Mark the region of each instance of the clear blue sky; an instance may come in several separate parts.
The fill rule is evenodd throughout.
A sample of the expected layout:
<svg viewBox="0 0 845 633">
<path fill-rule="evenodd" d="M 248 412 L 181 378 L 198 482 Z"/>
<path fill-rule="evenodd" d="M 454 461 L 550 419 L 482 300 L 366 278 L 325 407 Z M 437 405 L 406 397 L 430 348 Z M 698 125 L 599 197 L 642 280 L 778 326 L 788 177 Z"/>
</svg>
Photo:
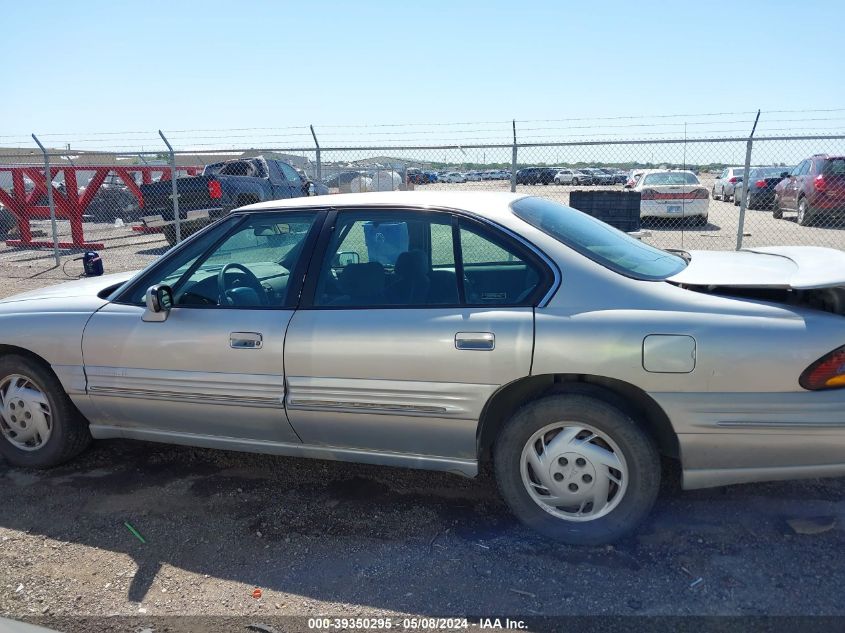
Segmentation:
<svg viewBox="0 0 845 633">
<path fill-rule="evenodd" d="M 83 132 L 198 129 L 281 128 L 312 123 L 327 134 L 329 124 L 538 120 L 585 117 L 845 108 L 840 45 L 845 6 L 841 0 L 710 3 L 677 1 L 526 2 L 508 1 L 466 2 L 353 2 L 179 1 L 111 2 L 107 1 L 4 2 L 0 57 L 3 61 L 3 86 L 0 101 L 0 145 L 9 145 L 31 133 L 68 133 L 84 140 Z M 845 129 L 845 111 L 815 115 L 837 119 L 812 125 Z M 276 134 L 302 134 L 302 129 Z"/>
</svg>

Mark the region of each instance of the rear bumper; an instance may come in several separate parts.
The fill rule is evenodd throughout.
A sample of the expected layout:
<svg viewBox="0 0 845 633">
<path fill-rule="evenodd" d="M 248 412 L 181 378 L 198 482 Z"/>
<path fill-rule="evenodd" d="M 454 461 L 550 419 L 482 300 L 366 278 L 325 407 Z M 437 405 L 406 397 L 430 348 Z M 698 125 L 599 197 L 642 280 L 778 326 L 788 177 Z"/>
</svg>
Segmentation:
<svg viewBox="0 0 845 633">
<path fill-rule="evenodd" d="M 774 204 L 775 194 L 773 190 L 765 191 L 767 190 L 762 190 L 758 191 L 752 191 L 748 193 L 753 205 L 770 205 Z"/>
<path fill-rule="evenodd" d="M 651 394 L 668 415 L 678 436 L 683 472 L 683 487 L 689 489 L 749 482 L 845 475 L 845 390 L 822 392 L 756 393 L 657 393 Z"/>
<path fill-rule="evenodd" d="M 811 199 L 810 206 L 815 211 L 822 211 L 845 215 L 845 195 L 822 195 L 816 194 Z"/>
<path fill-rule="evenodd" d="M 640 213 L 641 217 L 657 217 L 661 218 L 684 217 L 707 216 L 709 207 L 709 199 L 695 199 L 693 200 L 643 200 L 640 204 Z"/>
</svg>

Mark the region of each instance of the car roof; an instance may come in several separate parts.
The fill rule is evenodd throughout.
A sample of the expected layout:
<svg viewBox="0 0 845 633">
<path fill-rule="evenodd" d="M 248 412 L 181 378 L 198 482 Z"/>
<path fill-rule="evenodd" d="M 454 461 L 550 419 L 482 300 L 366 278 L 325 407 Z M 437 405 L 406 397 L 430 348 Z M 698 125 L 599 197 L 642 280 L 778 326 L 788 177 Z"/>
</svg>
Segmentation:
<svg viewBox="0 0 845 633">
<path fill-rule="evenodd" d="M 309 208 L 377 206 L 450 208 L 467 211 L 474 214 L 492 219 L 505 215 L 510 215 L 509 204 L 528 195 L 507 192 L 437 191 L 391 191 L 360 193 L 337 194 L 268 201 L 240 207 L 237 211 L 255 212 Z"/>
<path fill-rule="evenodd" d="M 695 175 L 692 171 L 688 170 L 668 169 L 647 169 L 640 172 L 644 175 L 656 174 L 669 173 L 685 173 Z"/>
</svg>

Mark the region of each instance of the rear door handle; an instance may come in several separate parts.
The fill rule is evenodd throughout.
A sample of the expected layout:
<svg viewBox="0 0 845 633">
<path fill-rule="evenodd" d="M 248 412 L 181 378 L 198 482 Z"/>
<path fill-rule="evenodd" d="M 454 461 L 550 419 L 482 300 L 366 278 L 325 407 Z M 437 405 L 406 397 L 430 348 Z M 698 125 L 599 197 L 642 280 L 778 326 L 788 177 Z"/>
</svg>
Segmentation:
<svg viewBox="0 0 845 633">
<path fill-rule="evenodd" d="M 495 334 L 488 332 L 458 332 L 455 336 L 455 347 L 460 350 L 466 350 L 487 351 L 494 350 L 495 346 Z"/>
<path fill-rule="evenodd" d="M 263 342 L 262 334 L 254 332 L 232 332 L 230 335 L 230 347 L 234 349 L 261 349 Z"/>
</svg>

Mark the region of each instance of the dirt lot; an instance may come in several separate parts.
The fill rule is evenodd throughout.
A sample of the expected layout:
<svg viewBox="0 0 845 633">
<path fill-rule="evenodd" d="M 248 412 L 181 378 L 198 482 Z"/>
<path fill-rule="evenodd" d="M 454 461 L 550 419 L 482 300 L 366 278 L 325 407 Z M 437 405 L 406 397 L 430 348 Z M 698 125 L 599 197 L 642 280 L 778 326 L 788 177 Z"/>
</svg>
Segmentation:
<svg viewBox="0 0 845 633">
<path fill-rule="evenodd" d="M 117 441 L 100 442 L 72 464 L 46 472 L 22 471 L 0 462 L 0 617 L 43 619 L 60 630 L 84 630 L 76 615 L 135 616 L 131 630 L 164 630 L 157 615 L 242 615 L 255 622 L 283 615 L 374 616 L 378 614 L 535 616 L 561 614 L 665 615 L 716 614 L 759 615 L 845 614 L 841 591 L 845 575 L 838 553 L 845 545 L 845 479 L 738 486 L 681 493 L 673 464 L 666 464 L 666 482 L 652 517 L 637 534 L 612 547 L 575 548 L 551 544 L 516 523 L 498 499 L 489 473 L 473 481 L 444 474 Z M 65 278 L 43 257 L 8 251 L 0 256 L 0 297 Z M 93 228 L 115 239 L 106 259 L 107 269 L 138 267 L 165 250 L 161 237 L 125 235 L 126 229 Z M 824 531 L 799 535 L 786 521 L 811 518 Z M 711 201 L 712 223 L 725 223 L 734 206 Z M 784 230 L 812 231 L 781 220 Z M 135 527 L 147 542 L 141 543 L 124 524 Z M 255 587 L 263 591 L 260 599 L 251 597 Z"/>
</svg>

